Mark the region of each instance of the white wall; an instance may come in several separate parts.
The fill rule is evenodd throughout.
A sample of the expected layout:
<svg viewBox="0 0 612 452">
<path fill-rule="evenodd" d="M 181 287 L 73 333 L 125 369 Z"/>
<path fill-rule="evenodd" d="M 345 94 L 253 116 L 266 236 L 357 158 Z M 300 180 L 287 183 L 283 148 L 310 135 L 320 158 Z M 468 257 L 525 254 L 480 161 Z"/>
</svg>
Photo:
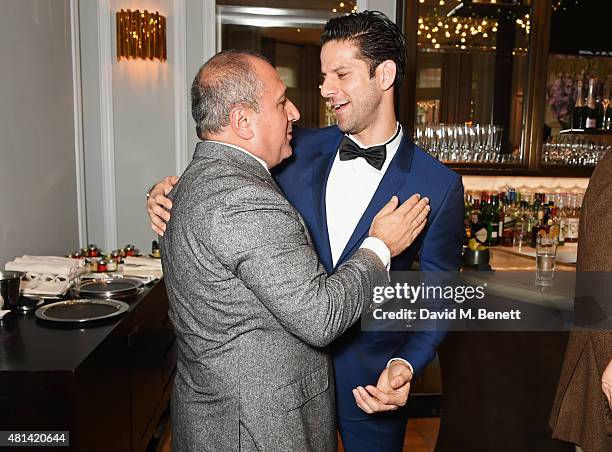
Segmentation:
<svg viewBox="0 0 612 452">
<path fill-rule="evenodd" d="M 131 243 L 145 251 L 150 250 L 151 243 L 156 237 L 149 227 L 145 207 L 145 194 L 151 184 L 167 175 L 180 174 L 190 159 L 197 139 L 190 114 L 189 89 L 198 67 L 214 53 L 214 0 L 80 0 L 80 19 L 83 101 L 83 124 L 87 203 L 87 220 L 89 240 L 108 250 Z M 116 46 L 115 13 L 122 9 L 157 11 L 167 19 L 167 61 L 116 60 Z"/>
<path fill-rule="evenodd" d="M 117 245 L 122 246 L 133 243 L 143 250 L 150 250 L 152 240 L 155 236 L 148 226 L 148 217 L 145 210 L 145 194 L 152 182 L 175 171 L 175 124 L 174 83 L 176 56 L 174 49 L 174 33 L 173 0 L 112 0 L 111 5 L 112 15 L 123 8 L 157 11 L 167 18 L 167 51 L 168 58 L 166 62 L 143 60 L 116 60 L 116 46 L 113 45 L 112 84 L 113 105 L 117 227 Z M 117 32 L 113 27 L 113 44 Z"/>
<path fill-rule="evenodd" d="M 70 12 L 70 0 L 2 0 L 0 19 L 0 117 L 0 203 L 2 210 L 0 217 L 0 268 L 15 256 L 25 254 L 52 254 L 63 255 L 79 247 L 74 131 Z"/>
</svg>

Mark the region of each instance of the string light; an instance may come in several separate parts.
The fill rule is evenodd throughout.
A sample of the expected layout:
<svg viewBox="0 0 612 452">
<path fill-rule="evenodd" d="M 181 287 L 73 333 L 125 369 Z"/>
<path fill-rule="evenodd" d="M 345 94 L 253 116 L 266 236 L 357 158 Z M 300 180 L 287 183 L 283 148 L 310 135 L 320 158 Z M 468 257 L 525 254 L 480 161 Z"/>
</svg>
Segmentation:
<svg viewBox="0 0 612 452">
<path fill-rule="evenodd" d="M 429 4 L 433 1 L 434 5 L 428 12 L 422 16 L 418 17 L 418 26 L 417 30 L 418 40 L 418 46 L 438 49 L 446 47 L 455 48 L 469 48 L 487 51 L 495 48 L 490 40 L 495 40 L 495 35 L 498 31 L 499 27 L 498 21 L 492 18 L 474 17 L 461 17 L 455 16 L 451 17 L 445 16 L 446 8 L 440 10 L 435 3 L 445 5 L 444 1 L 428 0 L 419 0 L 419 4 Z M 513 16 L 512 20 L 516 22 L 516 29 L 524 32 L 523 38 L 530 33 L 530 23 L 529 14 L 525 14 L 519 17 Z M 517 46 L 515 50 L 520 54 L 525 53 L 528 49 Z M 456 1 L 461 4 L 461 0 Z"/>
</svg>

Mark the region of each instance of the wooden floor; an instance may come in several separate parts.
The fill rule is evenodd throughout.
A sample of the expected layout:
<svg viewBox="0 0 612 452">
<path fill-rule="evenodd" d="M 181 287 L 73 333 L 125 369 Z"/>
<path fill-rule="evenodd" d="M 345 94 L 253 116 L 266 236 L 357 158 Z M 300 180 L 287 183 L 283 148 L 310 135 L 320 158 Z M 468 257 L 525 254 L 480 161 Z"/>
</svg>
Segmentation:
<svg viewBox="0 0 612 452">
<path fill-rule="evenodd" d="M 439 428 L 440 421 L 439 418 L 425 418 L 423 419 L 411 419 L 408 424 L 404 445 L 404 452 L 433 452 Z M 171 433 L 170 422 L 168 421 L 161 440 L 156 452 L 171 452 Z M 344 452 L 340 443 L 339 452 Z"/>
</svg>

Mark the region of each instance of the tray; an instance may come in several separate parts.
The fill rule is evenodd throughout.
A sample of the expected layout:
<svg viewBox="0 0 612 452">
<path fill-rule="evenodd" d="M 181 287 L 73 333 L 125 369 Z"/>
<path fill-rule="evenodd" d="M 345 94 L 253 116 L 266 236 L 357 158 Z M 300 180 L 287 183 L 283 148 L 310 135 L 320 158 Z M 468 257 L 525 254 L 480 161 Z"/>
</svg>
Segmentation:
<svg viewBox="0 0 612 452">
<path fill-rule="evenodd" d="M 114 300 L 73 299 L 49 304 L 41 307 L 35 311 L 35 315 L 41 320 L 64 323 L 78 323 L 80 324 L 115 317 L 124 313 L 129 309 L 129 305 L 125 302 Z"/>
<path fill-rule="evenodd" d="M 108 299 L 106 298 L 128 297 L 139 293 L 144 284 L 143 281 L 135 278 L 122 277 L 120 278 L 106 278 L 94 279 L 83 281 L 75 285 L 72 290 L 75 296 L 85 298 L 97 298 Z"/>
</svg>

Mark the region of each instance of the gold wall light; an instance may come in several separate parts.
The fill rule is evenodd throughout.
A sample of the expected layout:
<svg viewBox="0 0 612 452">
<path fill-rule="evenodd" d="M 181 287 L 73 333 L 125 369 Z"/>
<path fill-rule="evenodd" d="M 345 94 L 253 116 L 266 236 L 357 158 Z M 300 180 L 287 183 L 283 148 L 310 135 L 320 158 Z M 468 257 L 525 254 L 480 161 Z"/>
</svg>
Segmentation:
<svg viewBox="0 0 612 452">
<path fill-rule="evenodd" d="M 117 31 L 117 60 L 126 59 L 148 59 L 152 60 L 156 58 L 163 62 L 166 61 L 167 56 L 166 51 L 166 18 L 157 12 L 153 13 L 138 10 L 134 11 L 122 10 L 116 13 Z"/>
</svg>

